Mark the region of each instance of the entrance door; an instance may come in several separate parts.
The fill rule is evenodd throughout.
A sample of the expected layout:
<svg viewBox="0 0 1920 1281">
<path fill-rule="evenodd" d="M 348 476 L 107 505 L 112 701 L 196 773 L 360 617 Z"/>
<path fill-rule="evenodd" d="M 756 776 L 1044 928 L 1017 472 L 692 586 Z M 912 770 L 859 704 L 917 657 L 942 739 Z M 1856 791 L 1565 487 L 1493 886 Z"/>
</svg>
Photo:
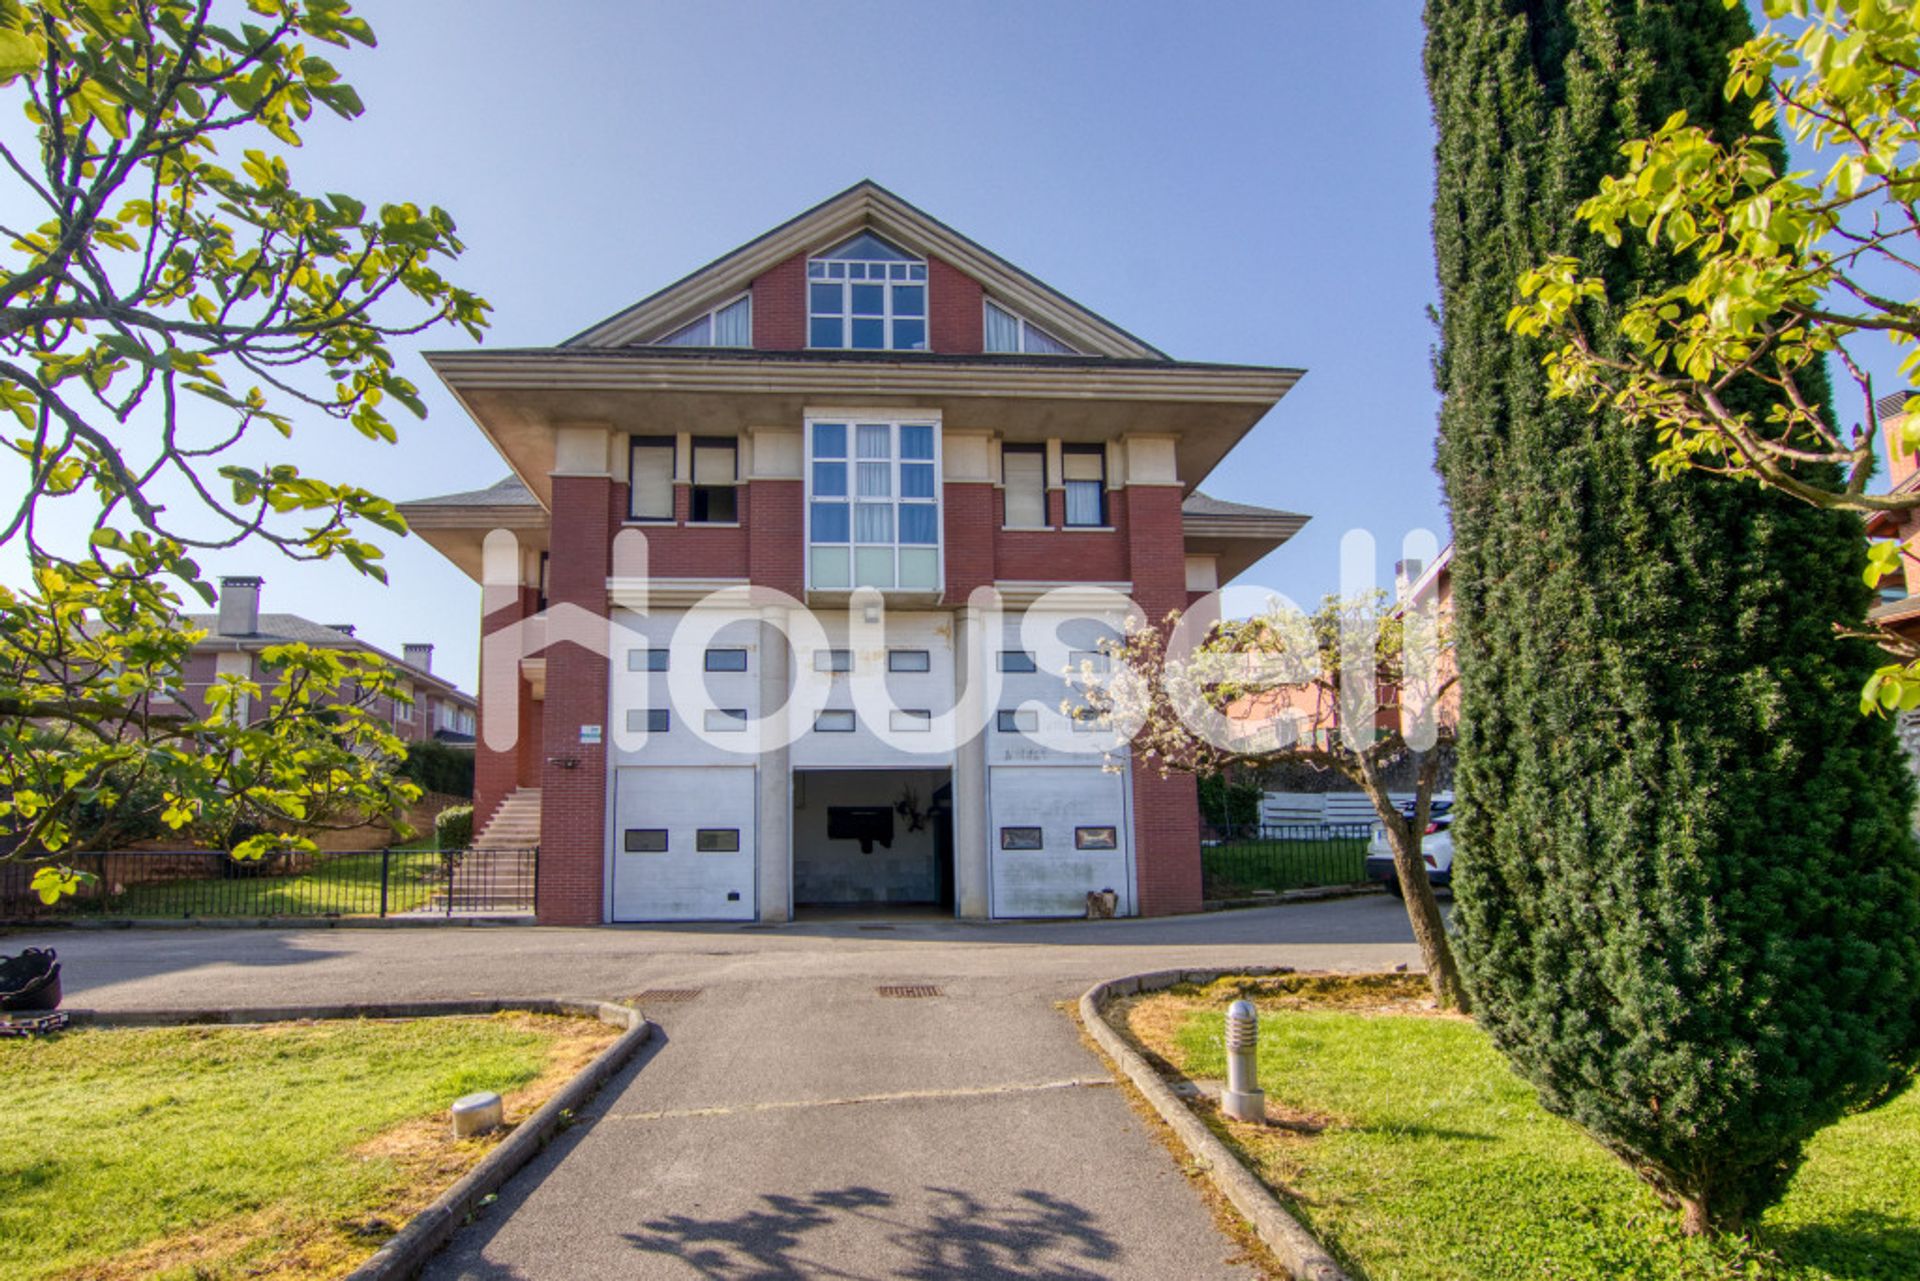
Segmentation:
<svg viewBox="0 0 1920 1281">
<path fill-rule="evenodd" d="M 613 917 L 616 921 L 751 920 L 756 916 L 756 774 L 754 766 L 707 766 L 690 767 L 644 766 L 616 770 L 613 895 Z"/>
</svg>

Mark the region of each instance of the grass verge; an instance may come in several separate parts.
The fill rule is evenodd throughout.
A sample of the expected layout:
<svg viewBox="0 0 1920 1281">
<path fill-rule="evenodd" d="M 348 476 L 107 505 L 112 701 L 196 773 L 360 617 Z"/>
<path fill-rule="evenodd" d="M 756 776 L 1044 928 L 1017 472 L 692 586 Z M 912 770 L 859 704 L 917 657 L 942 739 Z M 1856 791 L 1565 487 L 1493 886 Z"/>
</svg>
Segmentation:
<svg viewBox="0 0 1920 1281">
<path fill-rule="evenodd" d="M 505 1094 L 509 1123 L 524 1119 L 620 1034 L 599 1021 L 504 1013 L 493 1017 L 275 1025 L 264 1027 L 78 1031 L 36 1041 L 0 1041 L 0 1276 L 25 1281 L 134 1278 L 333 1277 L 357 1265 L 484 1155 L 498 1136 L 455 1142 L 446 1136 L 446 1107 L 459 1095 L 484 1088 Z"/>
<path fill-rule="evenodd" d="M 1261 1007 L 1260 1074 L 1277 1126 L 1231 1124 L 1208 1107 L 1209 1120 L 1322 1241 L 1371 1281 L 1500 1281 L 1507 1278 L 1846 1281 L 1903 1281 L 1920 1275 L 1920 1098 L 1910 1093 L 1887 1107 L 1846 1120 L 1816 1137 L 1786 1199 L 1767 1213 L 1751 1239 L 1708 1242 L 1679 1237 L 1677 1220 L 1638 1181 L 1579 1130 L 1545 1112 L 1470 1020 L 1431 1013 L 1423 979 L 1389 975 L 1355 980 L 1310 976 L 1233 980 L 1126 1000 L 1112 1015 L 1144 1051 L 1197 1080 L 1224 1076 L 1223 1009 L 1243 993 Z"/>
</svg>

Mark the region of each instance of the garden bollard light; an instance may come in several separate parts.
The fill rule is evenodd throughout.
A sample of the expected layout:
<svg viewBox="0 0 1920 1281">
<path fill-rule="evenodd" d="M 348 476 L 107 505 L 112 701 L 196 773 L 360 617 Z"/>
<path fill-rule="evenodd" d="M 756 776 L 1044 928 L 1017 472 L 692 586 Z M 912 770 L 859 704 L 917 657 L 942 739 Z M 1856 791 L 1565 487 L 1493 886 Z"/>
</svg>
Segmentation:
<svg viewBox="0 0 1920 1281">
<path fill-rule="evenodd" d="M 473 1137 L 500 1128 L 504 1122 L 502 1096 L 493 1092 L 479 1092 L 460 1097 L 452 1106 L 452 1133 L 455 1138 Z"/>
<path fill-rule="evenodd" d="M 1256 1009 L 1250 1001 L 1242 999 L 1234 1002 L 1227 1012 L 1225 1038 L 1228 1073 L 1227 1085 L 1221 1096 L 1221 1109 L 1231 1119 L 1253 1122 L 1264 1122 L 1266 1115 L 1265 1097 L 1257 1082 L 1256 1067 L 1258 1028 Z"/>
</svg>

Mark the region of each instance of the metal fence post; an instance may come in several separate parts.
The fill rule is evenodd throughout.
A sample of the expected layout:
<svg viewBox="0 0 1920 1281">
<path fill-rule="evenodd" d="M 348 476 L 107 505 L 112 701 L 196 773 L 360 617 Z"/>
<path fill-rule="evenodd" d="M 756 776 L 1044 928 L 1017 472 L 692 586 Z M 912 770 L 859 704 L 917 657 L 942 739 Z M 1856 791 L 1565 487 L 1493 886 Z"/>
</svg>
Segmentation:
<svg viewBox="0 0 1920 1281">
<path fill-rule="evenodd" d="M 379 915 L 382 919 L 388 914 L 391 853 L 391 847 L 383 847 L 382 852 Z"/>
</svg>

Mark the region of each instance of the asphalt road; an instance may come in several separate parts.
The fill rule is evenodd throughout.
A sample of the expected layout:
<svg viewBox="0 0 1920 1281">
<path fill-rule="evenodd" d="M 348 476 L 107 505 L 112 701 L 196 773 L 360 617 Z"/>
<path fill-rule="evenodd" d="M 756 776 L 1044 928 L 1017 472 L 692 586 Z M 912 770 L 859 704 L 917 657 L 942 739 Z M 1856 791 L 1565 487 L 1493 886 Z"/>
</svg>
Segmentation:
<svg viewBox="0 0 1920 1281">
<path fill-rule="evenodd" d="M 1045 1278 L 1205 1278 L 1255 1275 L 1088 1049 L 1061 1005 L 1100 979 L 1151 969 L 1274 965 L 1359 971 L 1419 963 L 1400 904 L 1381 896 L 1152 921 L 963 925 L 947 921 L 567 930 L 529 928 L 78 930 L 6 937 L 0 950 L 50 944 L 61 952 L 69 1007 L 120 1008 L 471 996 L 635 997 L 664 1032 L 434 1263 L 429 1278 Z M 882 997 L 880 986 L 932 986 L 934 997 Z"/>
</svg>

